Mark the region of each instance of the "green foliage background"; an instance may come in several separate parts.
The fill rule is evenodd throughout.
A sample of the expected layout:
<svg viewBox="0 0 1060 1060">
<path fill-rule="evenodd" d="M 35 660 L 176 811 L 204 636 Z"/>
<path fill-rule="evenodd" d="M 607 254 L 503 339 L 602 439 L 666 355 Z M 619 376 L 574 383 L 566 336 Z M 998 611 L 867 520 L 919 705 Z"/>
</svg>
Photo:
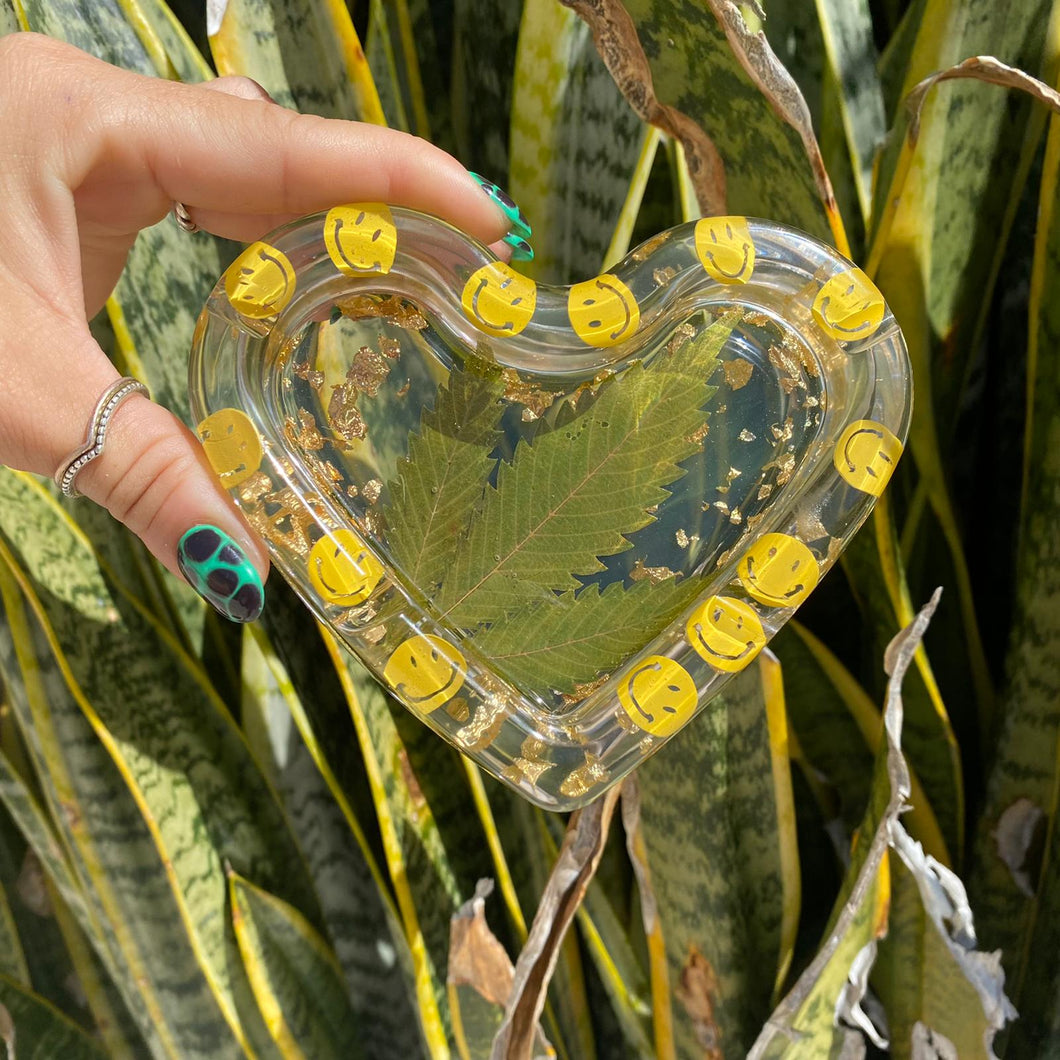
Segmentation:
<svg viewBox="0 0 1060 1060">
<path fill-rule="evenodd" d="M 1012 73 L 979 65 L 926 91 L 915 143 L 907 97 L 921 79 L 988 54 L 1054 88 L 1060 73 L 1060 4 L 1049 0 L 768 0 L 763 6 L 726 0 L 523 0 L 232 0 L 211 37 L 199 2 L 151 0 L 0 0 L 0 31 L 34 28 L 148 75 L 197 81 L 218 72 L 251 75 L 286 107 L 390 124 L 429 137 L 510 190 L 535 227 L 535 277 L 559 283 L 586 279 L 651 233 L 710 208 L 774 218 L 838 242 L 877 280 L 902 326 L 914 361 L 917 399 L 909 452 L 873 518 L 774 647 L 621 790 L 621 823 L 613 796 L 569 821 L 537 811 L 478 771 L 389 700 L 274 581 L 264 621 L 250 630 L 224 627 L 100 510 L 0 468 L 0 1035 L 20 1057 L 458 1057 L 556 1055 L 567 1058 L 859 1055 L 861 999 L 895 1055 L 1046 1057 L 1060 1054 L 1060 566 L 1060 222 L 1056 210 L 1060 139 L 1055 93 L 1032 98 Z M 118 364 L 186 419 L 185 366 L 195 315 L 234 248 L 204 235 L 190 240 L 168 220 L 142 236 L 96 335 Z M 908 666 L 900 704 L 880 665 L 885 646 L 939 584 L 946 588 L 922 649 L 892 652 L 889 668 Z M 536 981 L 549 983 L 537 1034 Z"/>
</svg>

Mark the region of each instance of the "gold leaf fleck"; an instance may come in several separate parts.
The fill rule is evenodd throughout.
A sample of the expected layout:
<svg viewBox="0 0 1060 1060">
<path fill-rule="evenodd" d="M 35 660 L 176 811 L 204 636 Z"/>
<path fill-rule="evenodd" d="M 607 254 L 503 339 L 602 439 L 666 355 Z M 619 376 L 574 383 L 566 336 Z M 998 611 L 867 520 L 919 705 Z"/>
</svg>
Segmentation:
<svg viewBox="0 0 1060 1060">
<path fill-rule="evenodd" d="M 690 542 L 687 532 L 682 527 L 675 532 L 675 537 L 678 547 L 683 548 L 687 548 Z"/>
<path fill-rule="evenodd" d="M 738 477 L 742 474 L 740 471 L 734 467 L 730 467 L 726 477 L 726 482 L 730 484 Z"/>
<path fill-rule="evenodd" d="M 398 340 L 390 336 L 381 336 L 379 340 L 379 349 L 381 354 L 390 359 L 395 360 L 399 357 L 401 348 Z"/>
<path fill-rule="evenodd" d="M 741 430 L 738 436 L 739 440 L 746 442 L 751 442 L 756 440 L 756 435 L 746 428 Z"/>
<path fill-rule="evenodd" d="M 367 435 L 367 427 L 356 405 L 358 391 L 355 385 L 347 382 L 334 387 L 332 396 L 328 408 L 328 418 L 334 430 L 348 441 L 363 440 Z"/>
<path fill-rule="evenodd" d="M 382 491 L 383 485 L 381 481 L 377 479 L 372 479 L 363 485 L 361 492 L 362 496 L 368 504 L 374 504 L 378 501 Z"/>
<path fill-rule="evenodd" d="M 346 381 L 371 397 L 375 397 L 390 371 L 390 365 L 384 356 L 367 346 L 362 346 L 355 355 L 346 375 Z"/>
<path fill-rule="evenodd" d="M 595 787 L 607 781 L 610 775 L 608 770 L 602 765 L 597 757 L 587 752 L 585 764 L 573 770 L 561 784 L 560 789 L 561 793 L 568 797 L 579 797 L 587 793 Z"/>
<path fill-rule="evenodd" d="M 661 268 L 656 268 L 653 272 L 653 281 L 656 286 L 663 286 L 671 282 L 677 271 L 671 266 L 666 266 Z"/>
<path fill-rule="evenodd" d="M 719 500 L 714 502 L 713 507 L 724 514 L 729 514 L 729 507 L 727 503 Z"/>
<path fill-rule="evenodd" d="M 753 366 L 751 362 L 741 359 L 724 362 L 723 366 L 726 382 L 732 390 L 739 390 L 748 383 L 753 373 Z"/>
<path fill-rule="evenodd" d="M 445 710 L 449 717 L 461 724 L 466 723 L 470 717 L 470 706 L 466 698 L 461 696 L 456 696 L 446 704 Z"/>
<path fill-rule="evenodd" d="M 610 674 L 605 674 L 589 682 L 576 683 L 572 693 L 565 693 L 561 695 L 561 701 L 564 706 L 573 706 L 587 698 L 605 684 L 609 678 Z"/>
<path fill-rule="evenodd" d="M 775 441 L 779 442 L 786 442 L 791 439 L 793 432 L 793 419 L 789 416 L 785 421 L 783 427 L 776 425 L 772 425 L 770 429 Z"/>
<path fill-rule="evenodd" d="M 387 631 L 385 625 L 381 624 L 364 631 L 361 635 L 365 640 L 372 644 L 378 644 L 385 638 Z"/>
<path fill-rule="evenodd" d="M 356 498 L 359 494 L 359 489 L 356 484 L 351 484 L 347 486 L 346 492 L 348 496 L 352 498 Z"/>
<path fill-rule="evenodd" d="M 689 442 L 698 446 L 705 438 L 709 432 L 709 424 L 705 422 L 688 437 Z"/>
<path fill-rule="evenodd" d="M 735 507 L 731 509 L 729 516 L 729 520 L 731 524 L 737 525 L 742 524 L 743 518 L 739 508 Z"/>
<path fill-rule="evenodd" d="M 665 231 L 650 238 L 633 251 L 631 256 L 634 260 L 639 262 L 644 260 L 648 257 L 669 238 L 669 232 Z"/>
<path fill-rule="evenodd" d="M 675 577 L 675 572 L 667 566 L 658 566 L 650 567 L 646 566 L 643 559 L 637 559 L 629 576 L 632 581 L 648 580 L 653 585 L 658 584 L 667 579 Z"/>
<path fill-rule="evenodd" d="M 763 500 L 768 498 L 773 491 L 774 487 L 773 485 L 768 483 L 760 486 L 757 496 L 757 500 Z"/>
<path fill-rule="evenodd" d="M 507 697 L 502 694 L 490 694 L 481 700 L 476 707 L 471 721 L 453 734 L 454 741 L 461 749 L 470 751 L 482 749 L 493 741 L 507 717 L 511 715 L 512 709 Z"/>
<path fill-rule="evenodd" d="M 273 484 L 268 475 L 263 472 L 258 471 L 239 485 L 237 489 L 238 497 L 241 505 L 247 508 L 256 506 L 262 498 L 273 490 Z"/>
<path fill-rule="evenodd" d="M 667 354 L 673 354 L 695 335 L 695 328 L 690 324 L 686 322 L 677 326 L 672 333 L 665 347 Z"/>
</svg>

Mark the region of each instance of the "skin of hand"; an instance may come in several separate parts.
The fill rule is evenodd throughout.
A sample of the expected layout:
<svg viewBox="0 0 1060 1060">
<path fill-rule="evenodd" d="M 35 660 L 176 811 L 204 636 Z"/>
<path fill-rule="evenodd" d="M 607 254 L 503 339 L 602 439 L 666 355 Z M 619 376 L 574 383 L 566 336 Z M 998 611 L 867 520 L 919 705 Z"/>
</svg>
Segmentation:
<svg viewBox="0 0 1060 1060">
<path fill-rule="evenodd" d="M 298 114 L 275 105 L 249 78 L 222 78 L 205 85 L 179 84 L 119 70 L 51 38 L 21 32 L 0 39 L 0 232 L 4 232 L 0 268 L 0 463 L 50 477 L 83 439 L 98 398 L 120 375 L 90 335 L 87 320 L 100 310 L 116 284 L 138 231 L 163 219 L 175 200 L 186 204 L 200 229 L 245 243 L 298 216 L 349 201 L 383 201 L 442 216 L 500 252 L 508 221 L 459 162 L 422 139 L 381 127 Z M 130 528 L 166 567 L 177 572 L 177 543 L 196 524 L 210 524 L 230 534 L 265 581 L 268 554 L 216 478 L 196 437 L 171 413 L 138 394 L 121 403 L 109 426 L 103 454 L 79 472 L 76 488 Z"/>
</svg>

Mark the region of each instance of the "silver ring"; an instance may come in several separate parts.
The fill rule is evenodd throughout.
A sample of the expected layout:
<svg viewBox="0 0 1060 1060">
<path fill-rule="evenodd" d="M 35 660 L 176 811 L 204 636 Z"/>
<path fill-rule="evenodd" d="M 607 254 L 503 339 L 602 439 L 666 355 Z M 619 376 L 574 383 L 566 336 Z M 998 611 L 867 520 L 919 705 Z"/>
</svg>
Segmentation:
<svg viewBox="0 0 1060 1060">
<path fill-rule="evenodd" d="M 186 207 L 182 202 L 174 201 L 172 212 L 178 226 L 184 231 L 188 233 L 193 233 L 199 230 L 197 225 L 192 219 Z"/>
<path fill-rule="evenodd" d="M 149 398 L 148 387 L 132 377 L 123 377 L 107 388 L 97 403 L 84 442 L 63 460 L 54 476 L 54 482 L 66 497 L 80 497 L 74 485 L 77 476 L 84 467 L 102 453 L 108 425 L 115 412 L 125 399 L 136 393 L 140 393 Z"/>
</svg>

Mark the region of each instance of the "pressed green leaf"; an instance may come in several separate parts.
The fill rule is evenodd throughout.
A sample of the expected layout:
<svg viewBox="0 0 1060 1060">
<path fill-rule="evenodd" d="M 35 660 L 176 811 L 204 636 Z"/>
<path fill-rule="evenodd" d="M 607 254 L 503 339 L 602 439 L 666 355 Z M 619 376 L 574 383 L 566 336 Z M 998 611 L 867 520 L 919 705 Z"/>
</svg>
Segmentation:
<svg viewBox="0 0 1060 1060">
<path fill-rule="evenodd" d="M 13 1033 L 8 1040 L 7 1056 L 21 1060 L 54 1060 L 58 1057 L 68 1060 L 105 1060 L 107 1055 L 96 1041 L 48 1002 L 6 975 L 0 975 L 0 1004 L 5 1010 Z"/>
<path fill-rule="evenodd" d="M 665 949 L 670 994 L 653 988 L 658 1036 L 659 1005 L 669 1006 L 677 1055 L 692 1055 L 710 1041 L 725 1055 L 744 1055 L 769 1012 L 775 986 L 785 963 L 785 904 L 799 893 L 798 869 L 785 862 L 794 834 L 794 817 L 783 814 L 775 786 L 788 774 L 788 761 L 773 754 L 762 663 L 756 663 L 730 683 L 664 750 L 638 770 L 645 860 L 652 882 L 657 917 Z"/>
<path fill-rule="evenodd" d="M 397 481 L 390 486 L 391 502 L 387 510 L 388 542 L 405 577 L 421 591 L 428 592 L 442 581 L 453 558 L 458 537 L 465 531 L 468 511 L 473 509 L 482 495 L 485 483 L 497 460 L 490 455 L 500 438 L 499 423 L 503 410 L 503 383 L 471 370 L 453 371 L 446 386 L 439 387 L 433 410 L 424 413 L 419 433 L 410 436 L 408 457 L 400 463 Z"/>
<path fill-rule="evenodd" d="M 690 5 L 680 0 L 632 0 L 599 5 L 580 0 L 564 0 L 592 25 L 608 67 L 642 116 L 682 140 L 704 213 L 760 215 L 795 225 L 825 239 L 833 232 L 800 133 L 779 117 L 772 101 L 756 86 L 728 42 L 719 20 L 707 5 Z M 734 4 L 718 4 L 754 36 Z"/>
<path fill-rule="evenodd" d="M 475 636 L 474 645 L 513 681 L 522 687 L 546 694 L 550 690 L 572 692 L 577 684 L 590 682 L 600 674 L 609 672 L 668 624 L 703 588 L 698 579 L 668 579 L 656 585 L 644 580 L 627 589 L 620 583 L 611 583 L 602 592 L 594 582 L 576 594 L 569 591 L 536 608 L 527 609 Z"/>
<path fill-rule="evenodd" d="M 458 625 L 469 626 L 492 621 L 546 598 L 552 592 L 579 588 L 575 574 L 588 575 L 605 569 L 598 557 L 612 555 L 632 546 L 625 536 L 653 521 L 647 509 L 670 496 L 665 487 L 683 475 L 678 463 L 700 449 L 691 438 L 706 417 L 702 409 L 713 390 L 707 383 L 719 350 L 731 331 L 731 324 L 721 320 L 647 368 L 638 363 L 602 383 L 594 399 L 562 426 L 518 447 L 512 463 L 501 463 L 496 486 L 487 487 L 481 510 L 459 550 L 435 600 L 438 610 Z"/>
<path fill-rule="evenodd" d="M 7 566 L 0 566 L 5 621 L 0 624 L 0 666 L 20 728 L 32 735 L 29 746 L 48 801 L 48 809 L 74 865 L 86 912 L 83 926 L 153 1054 L 167 1057 L 240 1055 L 192 953 L 148 828 L 119 774 L 72 695 L 51 648 L 23 608 Z M 20 825 L 36 846 L 38 857 L 59 887 L 66 887 L 62 862 L 31 803 L 15 789 L 5 804 L 20 811 Z M 78 912 L 77 893 L 70 887 L 73 911 Z"/>
<path fill-rule="evenodd" d="M 345 994 L 339 963 L 323 939 L 296 909 L 234 873 L 229 874 L 229 885 L 232 915 L 241 956 L 257 1001 L 271 1036 L 285 1057 L 328 1058 L 349 1058 L 361 1056 L 358 1029 Z"/>
<path fill-rule="evenodd" d="M 30 572 L 21 585 L 59 660 L 72 693 L 123 776 L 146 819 L 165 865 L 192 947 L 234 1033 L 240 1036 L 234 1008 L 235 993 L 242 987 L 229 962 L 223 926 L 226 897 L 222 860 L 247 872 L 315 917 L 317 913 L 308 878 L 279 807 L 226 711 L 195 667 L 146 615 L 110 585 L 85 542 L 39 489 L 25 476 L 5 472 L 0 478 L 0 529 L 10 542 L 19 564 Z M 205 835 L 209 841 L 189 844 L 189 836 Z M 112 691 L 119 687 L 126 691 L 120 700 Z"/>
<path fill-rule="evenodd" d="M 643 123 L 623 97 L 596 51 L 588 25 L 553 0 L 527 0 L 523 8 L 511 102 L 511 163 L 508 189 L 534 228 L 534 261 L 519 265 L 522 272 L 546 283 L 569 283 L 589 278 L 599 271 L 621 211 L 640 152 Z"/>
</svg>

